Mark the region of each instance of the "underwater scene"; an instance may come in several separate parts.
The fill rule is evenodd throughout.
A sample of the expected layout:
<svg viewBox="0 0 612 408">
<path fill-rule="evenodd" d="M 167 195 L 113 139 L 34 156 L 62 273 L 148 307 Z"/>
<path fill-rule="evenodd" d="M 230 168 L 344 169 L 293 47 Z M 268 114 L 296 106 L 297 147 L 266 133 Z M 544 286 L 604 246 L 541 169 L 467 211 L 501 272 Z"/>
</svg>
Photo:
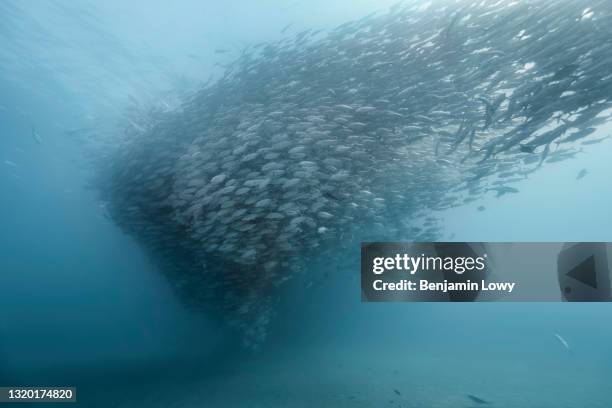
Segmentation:
<svg viewBox="0 0 612 408">
<path fill-rule="evenodd" d="M 46 400 L 42 406 L 142 408 L 241 407 L 538 408 L 609 408 L 612 404 L 612 305 L 608 302 L 570 302 L 560 289 L 557 300 L 536 302 L 366 302 L 360 280 L 360 249 L 363 242 L 555 242 L 612 242 L 612 3 L 608 0 L 224 0 L 131 1 L 109 0 L 0 0 L 0 406 L 38 406 L 44 401 L 8 398 L 12 389 L 72 387 L 76 401 Z M 557 276 L 543 269 L 539 278 L 557 284 Z"/>
</svg>

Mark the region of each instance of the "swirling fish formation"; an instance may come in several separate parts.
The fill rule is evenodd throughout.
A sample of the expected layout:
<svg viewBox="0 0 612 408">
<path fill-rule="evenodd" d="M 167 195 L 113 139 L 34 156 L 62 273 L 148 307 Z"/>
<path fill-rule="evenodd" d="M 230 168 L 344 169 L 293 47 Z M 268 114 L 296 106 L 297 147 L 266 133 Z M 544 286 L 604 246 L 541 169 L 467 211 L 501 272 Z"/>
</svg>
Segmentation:
<svg viewBox="0 0 612 408">
<path fill-rule="evenodd" d="M 490 190 L 500 195 L 518 191 L 511 186 L 545 163 L 572 157 L 586 145 L 598 142 L 596 128 L 609 120 L 612 91 L 612 5 L 606 0 L 461 1 L 402 3 L 379 15 L 371 15 L 328 31 L 305 31 L 274 43 L 248 46 L 217 81 L 200 90 L 175 111 L 144 116 L 129 131 L 101 171 L 100 189 L 115 222 L 144 245 L 188 305 L 205 309 L 242 331 L 247 346 L 255 346 L 264 340 L 278 287 L 301 270 L 307 271 L 309 257 L 322 254 L 347 235 L 366 240 L 373 229 L 419 240 L 436 239 L 437 231 L 430 219 L 418 227 L 413 221 L 417 211 L 440 210 L 474 201 Z"/>
</svg>

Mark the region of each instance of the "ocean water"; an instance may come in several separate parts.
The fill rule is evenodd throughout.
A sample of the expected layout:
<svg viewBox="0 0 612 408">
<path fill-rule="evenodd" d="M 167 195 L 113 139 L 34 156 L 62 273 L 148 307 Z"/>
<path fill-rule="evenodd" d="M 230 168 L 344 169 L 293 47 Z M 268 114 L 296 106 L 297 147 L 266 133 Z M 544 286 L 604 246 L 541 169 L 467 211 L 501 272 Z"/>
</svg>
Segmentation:
<svg viewBox="0 0 612 408">
<path fill-rule="evenodd" d="M 332 268 L 323 260 L 313 259 L 308 267 L 329 278 L 311 285 L 307 274 L 288 282 L 281 295 L 266 341 L 255 351 L 246 350 L 209 315 L 188 310 L 141 246 L 114 223 L 96 190 L 95 168 L 114 139 L 107 136 L 121 131 L 125 113 L 136 103 L 161 100 L 171 104 L 209 79 L 221 77 L 224 66 L 248 44 L 271 41 L 309 28 L 326 29 L 388 7 L 396 2 L 366 0 L 296 1 L 152 1 L 4 1 L 0 5 L 0 386 L 77 386 L 78 403 L 66 406 L 101 407 L 538 407 L 609 407 L 612 403 L 612 304 L 520 303 L 431 304 L 427 303 L 360 303 L 358 245 L 337 253 L 348 260 Z M 458 241 L 612 241 L 612 162 L 612 137 L 596 145 L 585 145 L 575 158 L 545 165 L 516 186 L 520 192 L 499 197 L 490 194 L 472 203 L 433 213 L 440 220 L 440 238 Z M 612 131 L 610 123 L 599 126 L 596 134 L 607 137 Z M 554 335 L 561 334 L 572 347 L 569 353 Z M 576 179 L 583 168 L 588 175 Z"/>
</svg>

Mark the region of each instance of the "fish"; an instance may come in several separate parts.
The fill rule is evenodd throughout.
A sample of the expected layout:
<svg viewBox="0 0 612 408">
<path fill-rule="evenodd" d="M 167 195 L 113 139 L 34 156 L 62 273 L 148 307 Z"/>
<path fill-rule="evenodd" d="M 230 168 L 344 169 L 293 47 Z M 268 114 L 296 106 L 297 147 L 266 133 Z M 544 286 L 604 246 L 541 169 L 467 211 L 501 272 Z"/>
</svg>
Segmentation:
<svg viewBox="0 0 612 408">
<path fill-rule="evenodd" d="M 538 167 L 540 167 L 544 162 L 548 156 L 550 151 L 550 142 L 548 145 L 547 143 L 542 153 L 540 160 L 538 164 Z"/>
<path fill-rule="evenodd" d="M 589 145 L 598 144 L 609 138 L 611 136 L 606 136 L 601 138 L 588 140 L 581 142 L 582 145 Z"/>
<path fill-rule="evenodd" d="M 525 144 L 521 145 L 520 146 L 520 151 L 524 153 L 534 153 L 536 146 Z"/>
<path fill-rule="evenodd" d="M 14 162 L 9 160 L 5 160 L 4 163 L 5 164 L 8 166 L 13 167 L 17 167 L 17 164 Z"/>
<path fill-rule="evenodd" d="M 495 191 L 496 193 L 496 198 L 498 198 L 504 195 L 511 193 L 517 193 L 520 191 L 516 188 L 507 186 L 498 186 L 500 187 L 496 187 L 488 188 L 487 191 Z"/>
<path fill-rule="evenodd" d="M 581 169 L 578 174 L 577 173 L 576 179 L 579 180 L 583 178 L 588 174 L 588 170 L 584 169 Z"/>
<path fill-rule="evenodd" d="M 471 394 L 467 394 L 468 399 L 473 402 L 479 404 L 490 404 L 489 402 L 481 398 Z"/>
<path fill-rule="evenodd" d="M 555 337 L 563 347 L 565 350 L 571 353 L 572 351 L 572 350 L 568 342 L 559 334 L 555 333 L 554 335 Z"/>
<path fill-rule="evenodd" d="M 293 26 L 293 23 L 289 23 L 291 24 L 288 24 L 284 27 L 280 30 L 281 34 L 283 34 Z"/>
<path fill-rule="evenodd" d="M 399 396 L 401 396 L 401 394 L 399 390 L 395 389 L 393 389 L 394 393 Z"/>
<path fill-rule="evenodd" d="M 41 143 L 42 145 L 42 139 L 40 135 L 34 127 L 32 127 L 31 130 L 31 134 L 35 142 L 40 145 Z"/>
</svg>

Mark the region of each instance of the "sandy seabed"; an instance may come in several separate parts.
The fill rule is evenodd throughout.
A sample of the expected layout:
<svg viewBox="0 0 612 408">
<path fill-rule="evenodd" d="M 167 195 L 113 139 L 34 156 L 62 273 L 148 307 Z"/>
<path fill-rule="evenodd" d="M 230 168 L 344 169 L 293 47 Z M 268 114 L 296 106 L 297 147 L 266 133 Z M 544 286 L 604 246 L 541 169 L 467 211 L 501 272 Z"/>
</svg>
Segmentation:
<svg viewBox="0 0 612 408">
<path fill-rule="evenodd" d="M 603 366 L 595 367 L 573 356 L 562 356 L 558 359 L 543 362 L 535 356 L 526 356 L 522 360 L 510 355 L 461 355 L 430 352 L 422 353 L 412 351 L 374 354 L 369 350 L 314 350 L 277 354 L 273 358 L 254 355 L 233 367 L 205 377 L 182 383 L 122 395 L 121 400 L 104 406 L 189 408 L 193 407 L 250 408 L 328 407 L 333 408 L 356 407 L 433 408 L 465 408 L 483 406 L 515 408 L 567 408 L 574 407 L 609 408 L 612 404 L 612 394 L 608 386 L 612 377 L 612 368 Z M 470 399 L 468 395 L 473 395 L 487 402 L 480 403 Z"/>
</svg>

